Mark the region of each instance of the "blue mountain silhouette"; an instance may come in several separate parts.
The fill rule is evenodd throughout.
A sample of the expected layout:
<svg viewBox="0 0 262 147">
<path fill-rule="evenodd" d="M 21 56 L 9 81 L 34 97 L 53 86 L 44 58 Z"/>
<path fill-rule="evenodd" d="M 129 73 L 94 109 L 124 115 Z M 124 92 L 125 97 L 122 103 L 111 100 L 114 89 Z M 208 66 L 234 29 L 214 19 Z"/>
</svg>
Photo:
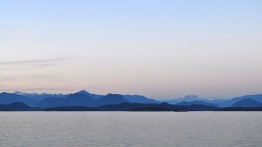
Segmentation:
<svg viewBox="0 0 262 147">
<path fill-rule="evenodd" d="M 81 106 L 90 107 L 94 107 L 111 104 L 117 104 L 121 103 L 130 102 L 122 97 L 124 96 L 122 96 L 118 94 L 109 94 L 105 96 L 102 96 L 96 99 L 95 99 L 88 93 L 81 91 L 83 92 L 79 92 L 72 94 L 69 95 L 65 98 L 47 98 L 39 102 L 36 106 L 39 107 L 47 108 L 50 107 L 69 106 Z"/>
<path fill-rule="evenodd" d="M 211 102 L 211 101 L 207 99 L 201 98 L 195 95 L 188 95 L 182 98 L 172 99 L 168 100 L 164 100 L 164 102 L 167 102 L 171 104 L 175 104 L 183 102 L 189 102 L 196 101 Z"/>
<path fill-rule="evenodd" d="M 156 100 L 148 98 L 144 96 L 136 95 L 126 95 L 114 94 L 102 95 L 90 93 L 84 90 L 71 94 L 51 94 L 45 93 L 41 94 L 33 93 L 25 93 L 21 92 L 11 93 L 5 93 L 7 92 L 0 93 L 0 104 L 8 104 L 16 102 L 20 102 L 25 104 L 31 107 L 40 107 L 44 108 L 55 107 L 72 106 L 93 107 L 97 107 L 105 105 L 112 105 L 124 103 L 129 103 L 152 104 L 159 104 L 160 102 Z M 256 95 L 248 95 L 225 100 L 219 99 L 211 100 L 200 98 L 194 95 L 189 95 L 182 98 L 169 100 L 165 100 L 165 102 L 182 106 L 187 106 L 196 105 L 216 107 L 216 106 L 223 107 L 232 107 L 230 106 L 239 107 L 251 107 L 258 106 L 260 107 L 258 103 L 262 103 L 262 94 L 258 94 Z M 227 109 L 230 110 L 232 109 Z"/>
<path fill-rule="evenodd" d="M 8 104 L 16 102 L 21 102 L 25 104 L 30 106 L 34 106 L 37 102 L 37 101 L 31 98 L 16 94 L 3 92 L 4 93 L 0 93 L 0 104 Z"/>
<path fill-rule="evenodd" d="M 122 95 L 116 94 L 109 94 L 107 95 L 102 97 L 97 100 L 98 101 L 98 105 L 102 106 L 103 105 L 117 104 L 124 103 L 128 103 L 129 101 L 125 99 Z"/>
<path fill-rule="evenodd" d="M 130 102 L 133 103 L 142 103 L 146 104 L 155 103 L 161 103 L 153 99 L 148 98 L 144 96 L 138 95 L 124 95 L 122 96 Z"/>
<path fill-rule="evenodd" d="M 46 108 L 50 107 L 67 106 L 83 106 L 92 107 L 96 106 L 96 100 L 91 97 L 85 94 L 81 93 L 74 93 L 76 94 L 71 94 L 69 95 L 65 98 L 47 98 L 39 102 L 36 106 Z"/>
<path fill-rule="evenodd" d="M 95 99 L 98 99 L 102 97 L 104 95 L 101 95 L 90 93 L 85 90 L 82 90 L 76 93 L 80 93 L 85 94 Z"/>
<path fill-rule="evenodd" d="M 251 99 L 256 101 L 262 103 L 262 94 L 259 94 L 255 95 L 249 95 L 237 97 L 230 99 L 226 101 L 225 101 L 218 106 L 225 107 L 229 107 L 236 103 L 237 102 L 244 99 Z"/>
<path fill-rule="evenodd" d="M 16 92 L 12 94 L 15 94 L 23 96 L 28 97 L 37 101 L 40 101 L 44 99 L 49 97 L 56 98 L 64 98 L 68 96 L 68 94 L 56 94 L 40 93 L 41 94 L 35 93 L 28 93 L 16 91 Z"/>
<path fill-rule="evenodd" d="M 196 101 L 186 102 L 185 101 L 175 104 L 178 105 L 184 106 L 197 105 L 201 105 L 210 106 L 217 107 L 217 105 L 212 103 L 202 102 L 204 101 L 194 100 Z"/>
<path fill-rule="evenodd" d="M 262 103 L 260 103 L 252 99 L 248 98 L 247 99 L 243 99 L 237 102 L 230 107 L 247 107 L 251 108 L 256 107 L 262 107 Z"/>
</svg>

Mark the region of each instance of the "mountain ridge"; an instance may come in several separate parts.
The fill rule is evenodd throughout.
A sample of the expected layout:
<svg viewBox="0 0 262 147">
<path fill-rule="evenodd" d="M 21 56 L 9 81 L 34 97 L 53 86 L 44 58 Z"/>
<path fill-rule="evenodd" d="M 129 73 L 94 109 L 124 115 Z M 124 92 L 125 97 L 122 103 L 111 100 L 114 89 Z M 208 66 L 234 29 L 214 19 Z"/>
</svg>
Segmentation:
<svg viewBox="0 0 262 147">
<path fill-rule="evenodd" d="M 28 93 L 20 92 L 10 93 L 4 92 L 0 93 L 0 104 L 9 104 L 15 102 L 21 102 L 31 107 L 39 107 L 46 108 L 53 107 L 76 106 L 93 107 L 97 107 L 105 105 L 124 103 L 130 103 L 153 104 L 159 104 L 163 102 L 168 102 L 166 103 L 185 106 L 197 105 L 201 105 L 217 107 L 231 107 L 238 102 L 245 99 L 251 99 L 248 101 L 242 101 L 240 105 L 235 105 L 235 107 L 241 106 L 242 107 L 254 107 L 249 104 L 253 100 L 259 103 L 262 103 L 262 94 L 250 95 L 246 95 L 225 100 L 217 99 L 213 100 L 201 98 L 195 95 L 188 95 L 182 98 L 167 100 L 157 100 L 153 99 L 140 95 L 136 95 L 110 94 L 104 95 L 94 94 L 89 92 L 85 90 L 82 90 L 75 93 L 67 94 L 52 94 L 44 93 L 40 94 L 34 93 Z"/>
<path fill-rule="evenodd" d="M 231 106 L 232 107 L 247 107 L 251 108 L 258 107 L 262 107 L 262 103 L 259 102 L 249 98 L 245 98 L 247 99 L 243 99 L 239 101 L 238 101 Z"/>
</svg>

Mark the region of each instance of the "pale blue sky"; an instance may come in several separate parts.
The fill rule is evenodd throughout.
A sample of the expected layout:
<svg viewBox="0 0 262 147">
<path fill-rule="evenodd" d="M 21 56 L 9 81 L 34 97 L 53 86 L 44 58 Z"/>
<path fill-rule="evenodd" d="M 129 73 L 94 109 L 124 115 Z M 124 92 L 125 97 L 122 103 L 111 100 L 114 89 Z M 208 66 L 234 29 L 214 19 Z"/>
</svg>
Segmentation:
<svg viewBox="0 0 262 147">
<path fill-rule="evenodd" d="M 59 92 L 68 93 L 83 89 L 96 93 L 107 93 L 140 94 L 155 98 L 164 98 L 181 97 L 188 94 L 194 94 L 209 98 L 223 98 L 247 94 L 262 93 L 262 1 L 257 0 L 131 0 L 5 0 L 0 0 L 0 91 L 50 92 L 54 93 Z"/>
</svg>

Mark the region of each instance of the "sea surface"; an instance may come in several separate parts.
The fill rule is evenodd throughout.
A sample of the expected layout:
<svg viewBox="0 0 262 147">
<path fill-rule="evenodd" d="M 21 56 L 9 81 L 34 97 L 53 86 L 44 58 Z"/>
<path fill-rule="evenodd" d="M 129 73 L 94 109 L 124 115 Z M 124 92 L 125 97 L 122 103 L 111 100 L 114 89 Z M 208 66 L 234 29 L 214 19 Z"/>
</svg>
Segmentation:
<svg viewBox="0 0 262 147">
<path fill-rule="evenodd" d="M 95 147 L 99 146 L 106 147 L 114 147 L 118 146 L 129 147 L 133 147 L 138 146 L 145 147 L 149 146 L 154 147 L 262 147 L 262 112 L 0 112 L 0 146 L 3 147 L 90 147 Z"/>
</svg>

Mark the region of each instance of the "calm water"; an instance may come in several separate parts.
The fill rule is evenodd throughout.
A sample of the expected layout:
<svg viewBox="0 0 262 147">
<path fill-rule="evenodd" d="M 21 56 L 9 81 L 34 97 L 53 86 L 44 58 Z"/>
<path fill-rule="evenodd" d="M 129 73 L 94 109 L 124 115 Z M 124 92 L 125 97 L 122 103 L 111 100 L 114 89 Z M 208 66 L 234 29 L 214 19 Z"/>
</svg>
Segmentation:
<svg viewBox="0 0 262 147">
<path fill-rule="evenodd" d="M 262 112 L 171 112 L 0 112 L 0 147 L 42 147 L 46 146 L 51 147 L 58 147 L 113 146 L 152 146 L 177 147 L 181 146 L 186 147 L 209 147 L 213 146 L 230 147 L 246 147 L 253 146 L 262 147 Z"/>
</svg>

